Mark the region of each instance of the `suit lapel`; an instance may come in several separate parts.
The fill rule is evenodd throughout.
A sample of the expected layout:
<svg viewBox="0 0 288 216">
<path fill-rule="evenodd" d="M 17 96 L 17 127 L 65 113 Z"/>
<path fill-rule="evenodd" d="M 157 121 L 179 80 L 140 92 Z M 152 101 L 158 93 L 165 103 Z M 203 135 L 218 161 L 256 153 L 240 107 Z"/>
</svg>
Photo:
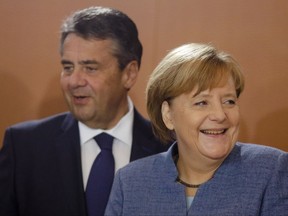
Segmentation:
<svg viewBox="0 0 288 216">
<path fill-rule="evenodd" d="M 58 155 L 58 162 L 59 166 L 60 174 L 59 178 L 61 178 L 64 193 L 66 193 L 62 196 L 67 198 L 66 204 L 68 212 L 74 213 L 79 211 L 79 215 L 86 215 L 83 183 L 82 176 L 81 157 L 80 142 L 78 124 L 71 114 L 68 114 L 64 120 L 61 129 L 58 139 L 56 141 L 56 152 Z"/>
</svg>

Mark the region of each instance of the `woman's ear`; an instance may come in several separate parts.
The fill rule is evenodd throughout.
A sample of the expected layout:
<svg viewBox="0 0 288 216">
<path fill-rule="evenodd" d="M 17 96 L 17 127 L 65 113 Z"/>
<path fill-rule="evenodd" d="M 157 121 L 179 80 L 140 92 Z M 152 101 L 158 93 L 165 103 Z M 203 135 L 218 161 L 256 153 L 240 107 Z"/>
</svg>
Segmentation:
<svg viewBox="0 0 288 216">
<path fill-rule="evenodd" d="M 162 118 L 164 123 L 169 130 L 173 130 L 174 128 L 173 120 L 172 119 L 172 115 L 169 103 L 166 101 L 165 100 L 162 104 L 161 108 Z"/>
<path fill-rule="evenodd" d="M 139 70 L 138 63 L 138 62 L 134 60 L 129 63 L 128 63 L 123 72 L 122 80 L 123 82 L 123 86 L 129 91 L 135 83 L 137 79 Z"/>
</svg>

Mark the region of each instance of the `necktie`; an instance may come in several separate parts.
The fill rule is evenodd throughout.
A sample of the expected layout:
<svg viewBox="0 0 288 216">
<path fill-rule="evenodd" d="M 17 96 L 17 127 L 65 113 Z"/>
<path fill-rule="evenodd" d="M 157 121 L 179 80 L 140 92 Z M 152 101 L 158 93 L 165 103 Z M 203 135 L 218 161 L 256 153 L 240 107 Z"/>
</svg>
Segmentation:
<svg viewBox="0 0 288 216">
<path fill-rule="evenodd" d="M 88 216 L 103 216 L 104 214 L 110 193 L 111 187 L 113 182 L 115 165 L 114 162 L 114 158 L 112 153 L 112 149 L 113 137 L 105 133 L 102 133 L 94 138 L 98 144 L 101 150 L 100 154 L 96 158 L 92 166 L 89 176 L 86 189 L 86 197 Z"/>
</svg>

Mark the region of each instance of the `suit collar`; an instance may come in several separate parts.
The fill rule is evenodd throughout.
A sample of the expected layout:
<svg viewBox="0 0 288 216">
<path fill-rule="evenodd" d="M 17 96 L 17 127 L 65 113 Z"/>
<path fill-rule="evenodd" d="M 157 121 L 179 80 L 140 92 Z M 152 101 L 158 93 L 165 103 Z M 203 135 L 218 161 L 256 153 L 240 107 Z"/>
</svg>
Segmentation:
<svg viewBox="0 0 288 216">
<path fill-rule="evenodd" d="M 65 132 L 70 130 L 74 128 L 75 130 L 75 126 L 77 126 L 78 121 L 76 120 L 70 112 L 66 113 L 66 115 L 61 126 L 61 129 Z"/>
<path fill-rule="evenodd" d="M 156 143 L 155 138 L 153 135 L 151 126 L 149 122 L 141 116 L 135 108 L 134 109 L 134 117 L 133 126 L 132 145 L 130 161 L 134 161 L 134 160 L 154 154 L 155 154 L 156 150 Z"/>
</svg>

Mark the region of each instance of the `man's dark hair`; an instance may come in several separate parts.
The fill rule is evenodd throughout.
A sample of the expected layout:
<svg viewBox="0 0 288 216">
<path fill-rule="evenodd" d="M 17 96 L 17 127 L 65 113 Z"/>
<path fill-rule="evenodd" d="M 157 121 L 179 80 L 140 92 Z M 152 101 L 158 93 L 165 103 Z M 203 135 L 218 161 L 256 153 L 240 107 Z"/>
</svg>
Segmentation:
<svg viewBox="0 0 288 216">
<path fill-rule="evenodd" d="M 127 64 L 133 60 L 137 60 L 139 68 L 141 64 L 142 51 L 142 47 L 141 43 L 138 38 L 138 32 L 137 28 L 135 24 L 127 15 L 122 12 L 115 9 L 103 7 L 92 7 L 77 11 L 65 20 L 61 28 L 61 44 L 60 51 L 63 55 L 63 44 L 68 34 L 73 33 L 82 38 L 87 40 L 94 39 L 110 39 L 114 41 L 116 45 L 114 56 L 118 59 L 119 67 L 122 71 L 126 66 Z"/>
</svg>

